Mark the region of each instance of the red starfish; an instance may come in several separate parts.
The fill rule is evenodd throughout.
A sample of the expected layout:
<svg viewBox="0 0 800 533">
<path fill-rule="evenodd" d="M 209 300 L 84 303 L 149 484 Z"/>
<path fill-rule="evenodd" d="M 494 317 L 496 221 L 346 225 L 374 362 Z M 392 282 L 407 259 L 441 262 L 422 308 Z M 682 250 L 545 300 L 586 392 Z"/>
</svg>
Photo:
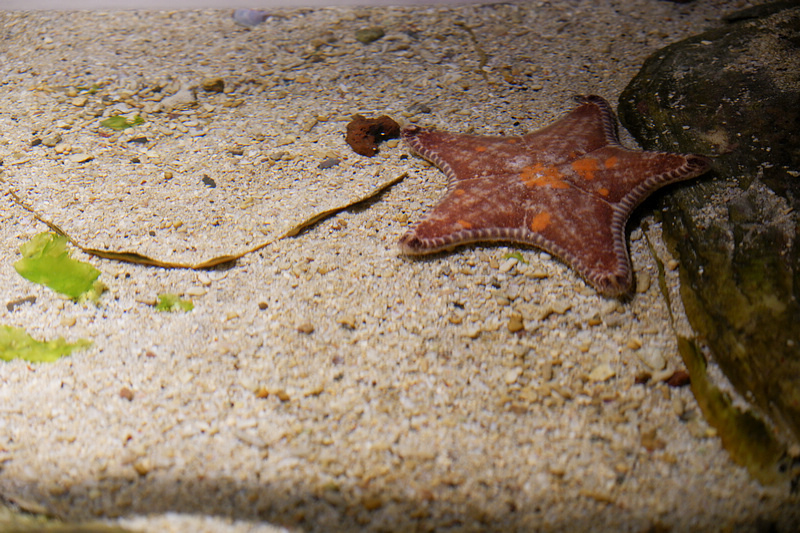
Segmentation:
<svg viewBox="0 0 800 533">
<path fill-rule="evenodd" d="M 698 176 L 708 170 L 711 161 L 703 156 L 629 150 L 620 145 L 616 131 L 616 120 L 607 102 L 599 96 L 579 97 L 580 105 L 553 124 L 530 134 L 512 137 L 463 135 L 410 126 L 403 129 L 402 137 L 413 150 L 439 167 L 448 177 L 448 194 L 428 216 L 399 240 L 401 251 L 407 254 L 425 254 L 476 241 L 512 241 L 534 245 L 560 258 L 603 295 L 617 297 L 629 293 L 632 283 L 631 266 L 625 239 L 625 225 L 634 208 L 657 189 L 668 184 Z"/>
</svg>

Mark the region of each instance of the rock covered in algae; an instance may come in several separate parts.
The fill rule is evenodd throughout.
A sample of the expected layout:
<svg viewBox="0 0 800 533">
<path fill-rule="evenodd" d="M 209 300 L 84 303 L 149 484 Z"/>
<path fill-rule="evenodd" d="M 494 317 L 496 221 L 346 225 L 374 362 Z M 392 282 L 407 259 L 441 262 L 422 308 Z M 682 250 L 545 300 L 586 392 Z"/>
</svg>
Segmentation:
<svg viewBox="0 0 800 533">
<path fill-rule="evenodd" d="M 800 68 L 800 3 L 782 2 L 739 12 L 726 18 L 726 25 L 667 47 L 650 56 L 620 97 L 619 118 L 645 148 L 698 153 L 714 156 L 713 173 L 676 188 L 664 217 L 664 234 L 681 263 L 681 294 L 691 323 L 708 345 L 716 361 L 738 391 L 772 421 L 776 438 L 785 443 L 800 442 Z"/>
</svg>

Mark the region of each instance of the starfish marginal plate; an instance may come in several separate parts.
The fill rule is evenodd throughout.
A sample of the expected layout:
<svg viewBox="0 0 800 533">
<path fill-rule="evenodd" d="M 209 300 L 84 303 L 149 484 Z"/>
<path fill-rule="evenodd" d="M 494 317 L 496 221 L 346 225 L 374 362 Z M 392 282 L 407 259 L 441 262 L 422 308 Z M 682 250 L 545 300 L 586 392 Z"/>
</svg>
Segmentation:
<svg viewBox="0 0 800 533">
<path fill-rule="evenodd" d="M 656 190 L 668 184 L 698 176 L 708 170 L 711 161 L 704 156 L 628 150 L 619 143 L 614 115 L 606 101 L 598 96 L 582 96 L 578 107 L 547 127 L 523 136 L 481 136 L 456 134 L 412 126 L 404 128 L 400 135 L 411 149 L 440 168 L 448 178 L 448 193 L 428 216 L 403 236 L 399 242 L 402 253 L 413 255 L 426 254 L 477 241 L 512 241 L 536 246 L 554 255 L 570 266 L 601 294 L 617 298 L 630 292 L 632 281 L 631 265 L 625 237 L 625 225 L 634 208 Z"/>
</svg>

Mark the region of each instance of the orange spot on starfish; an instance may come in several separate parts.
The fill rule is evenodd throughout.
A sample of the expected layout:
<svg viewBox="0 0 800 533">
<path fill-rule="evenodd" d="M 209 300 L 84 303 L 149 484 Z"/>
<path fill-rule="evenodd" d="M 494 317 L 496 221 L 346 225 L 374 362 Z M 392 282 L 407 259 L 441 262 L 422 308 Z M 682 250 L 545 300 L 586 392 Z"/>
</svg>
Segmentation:
<svg viewBox="0 0 800 533">
<path fill-rule="evenodd" d="M 471 229 L 473 226 L 470 222 L 462 219 L 458 220 L 456 223 L 464 229 Z"/>
<path fill-rule="evenodd" d="M 519 137 L 461 135 L 412 126 L 404 128 L 401 135 L 411 149 L 444 170 L 450 185 L 450 192 L 427 217 L 400 238 L 401 252 L 414 255 L 430 253 L 477 241 L 512 241 L 536 246 L 554 255 L 578 272 L 588 283 L 604 296 L 617 297 L 630 292 L 632 283 L 631 267 L 625 236 L 625 227 L 632 210 L 657 189 L 669 184 L 701 175 L 710 167 L 710 160 L 702 156 L 628 150 L 621 145 L 616 134 L 616 120 L 607 102 L 598 96 L 583 96 L 576 108 L 544 129 Z M 468 219 L 470 227 L 465 229 L 459 224 Z M 521 172 L 519 161 L 527 161 Z M 478 150 L 491 145 L 491 151 Z"/>
<path fill-rule="evenodd" d="M 583 158 L 572 162 L 571 165 L 572 169 L 582 178 L 588 180 L 593 180 L 595 177 L 595 173 L 599 167 L 599 162 L 593 158 Z"/>
<path fill-rule="evenodd" d="M 528 187 L 538 187 L 547 186 L 555 188 L 566 188 L 570 186 L 562 181 L 563 176 L 555 167 L 547 167 L 538 163 L 533 166 L 524 167 L 520 175 L 522 182 Z"/>
<path fill-rule="evenodd" d="M 484 152 L 488 149 L 484 146 L 477 146 L 472 149 L 476 152 Z"/>
<path fill-rule="evenodd" d="M 536 232 L 542 231 L 547 228 L 550 224 L 551 220 L 551 216 L 549 212 L 543 212 L 534 216 L 534 217 L 529 226 L 530 230 Z"/>
</svg>

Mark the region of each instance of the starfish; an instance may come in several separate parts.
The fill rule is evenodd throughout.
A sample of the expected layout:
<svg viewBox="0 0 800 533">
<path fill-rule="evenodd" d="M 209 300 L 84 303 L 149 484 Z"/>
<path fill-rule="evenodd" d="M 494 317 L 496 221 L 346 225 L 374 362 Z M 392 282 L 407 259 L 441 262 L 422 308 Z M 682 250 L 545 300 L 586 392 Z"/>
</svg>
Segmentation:
<svg viewBox="0 0 800 533">
<path fill-rule="evenodd" d="M 448 193 L 431 213 L 402 237 L 399 243 L 402 252 L 409 255 L 427 254 L 478 241 L 509 241 L 533 245 L 555 256 L 572 268 L 602 295 L 618 298 L 629 293 L 632 285 L 632 273 L 625 235 L 625 226 L 633 210 L 648 196 L 663 186 L 700 175 L 710 168 L 710 160 L 700 155 L 628 150 L 619 143 L 615 117 L 608 103 L 599 96 L 578 96 L 580 105 L 549 126 L 523 136 L 481 136 L 450 133 L 412 126 L 402 129 L 401 136 L 413 151 L 438 166 L 448 177 Z"/>
</svg>

